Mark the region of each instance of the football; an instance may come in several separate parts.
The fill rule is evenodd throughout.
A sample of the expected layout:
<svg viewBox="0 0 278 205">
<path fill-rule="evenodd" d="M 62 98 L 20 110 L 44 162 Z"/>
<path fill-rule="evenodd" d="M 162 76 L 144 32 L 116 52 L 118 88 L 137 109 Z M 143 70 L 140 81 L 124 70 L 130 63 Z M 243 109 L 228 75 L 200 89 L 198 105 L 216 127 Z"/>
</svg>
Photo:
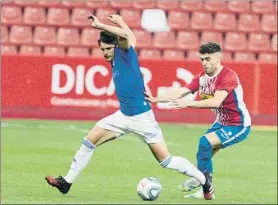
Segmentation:
<svg viewBox="0 0 278 205">
<path fill-rule="evenodd" d="M 157 199 L 161 193 L 162 189 L 162 187 L 158 179 L 157 179 L 153 177 L 145 177 L 138 183 L 137 190 L 138 195 L 142 200 L 147 201 L 152 201 Z"/>
</svg>

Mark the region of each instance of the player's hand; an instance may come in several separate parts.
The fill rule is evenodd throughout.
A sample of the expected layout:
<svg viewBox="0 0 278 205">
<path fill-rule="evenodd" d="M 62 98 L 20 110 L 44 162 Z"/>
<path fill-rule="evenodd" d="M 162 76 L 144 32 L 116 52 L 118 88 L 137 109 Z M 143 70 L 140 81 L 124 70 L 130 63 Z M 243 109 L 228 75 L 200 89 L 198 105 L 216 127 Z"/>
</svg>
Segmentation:
<svg viewBox="0 0 278 205">
<path fill-rule="evenodd" d="M 170 104 L 168 104 L 170 108 L 176 109 L 180 109 L 188 107 L 190 103 L 188 102 L 190 101 L 186 101 L 182 99 L 173 99 L 168 103 Z"/>
<path fill-rule="evenodd" d="M 112 23 L 120 25 L 123 23 L 123 18 L 119 15 L 114 14 L 109 16 L 106 18 L 112 22 Z"/>
<path fill-rule="evenodd" d="M 143 92 L 145 93 L 145 99 L 150 102 L 153 103 L 157 102 L 157 98 L 153 97 L 151 93 L 147 92 Z"/>
<path fill-rule="evenodd" d="M 88 16 L 88 18 L 90 21 L 91 26 L 93 26 L 95 28 L 100 28 L 100 24 L 101 24 L 97 18 L 97 17 L 91 14 Z"/>
</svg>

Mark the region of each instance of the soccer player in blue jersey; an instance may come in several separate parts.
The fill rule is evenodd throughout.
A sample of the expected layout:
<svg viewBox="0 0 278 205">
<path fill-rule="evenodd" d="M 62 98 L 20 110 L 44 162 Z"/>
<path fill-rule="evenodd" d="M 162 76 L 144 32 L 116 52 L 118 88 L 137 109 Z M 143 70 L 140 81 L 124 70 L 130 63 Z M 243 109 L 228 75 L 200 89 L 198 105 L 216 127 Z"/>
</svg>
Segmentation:
<svg viewBox="0 0 278 205">
<path fill-rule="evenodd" d="M 135 51 L 136 39 L 133 33 L 123 20 L 121 16 L 117 15 L 112 15 L 107 18 L 118 26 L 112 26 L 103 24 L 94 16 L 90 14 L 89 18 L 92 27 L 102 30 L 100 34 L 99 46 L 103 53 L 105 59 L 111 63 L 114 83 L 117 97 L 120 103 L 120 110 L 100 120 L 84 138 L 81 146 L 75 155 L 69 170 L 65 177 L 60 176 L 56 178 L 50 176 L 44 177 L 50 185 L 57 188 L 62 194 L 67 194 L 72 184 L 80 173 L 87 165 L 96 149 L 99 145 L 129 133 L 133 133 L 142 138 L 146 143 L 162 167 L 175 170 L 181 173 L 195 178 L 199 181 L 203 188 L 209 192 L 213 187 L 209 179 L 185 158 L 177 156 L 171 156 L 164 141 L 161 130 L 155 119 L 153 112 L 149 103 L 145 98 L 145 89 L 142 75 L 139 67 L 137 55 Z"/>
</svg>

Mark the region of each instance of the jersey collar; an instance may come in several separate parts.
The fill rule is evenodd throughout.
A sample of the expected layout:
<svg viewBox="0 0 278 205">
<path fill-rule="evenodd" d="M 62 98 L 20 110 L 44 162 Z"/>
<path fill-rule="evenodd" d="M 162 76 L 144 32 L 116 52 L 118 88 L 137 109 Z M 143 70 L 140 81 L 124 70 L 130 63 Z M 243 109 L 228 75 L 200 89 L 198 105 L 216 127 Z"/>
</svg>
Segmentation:
<svg viewBox="0 0 278 205">
<path fill-rule="evenodd" d="M 212 76 L 208 76 L 210 75 L 205 74 L 208 78 L 212 78 L 215 77 L 223 70 L 224 66 L 220 66 L 222 67 L 218 70 L 219 71 Z"/>
</svg>

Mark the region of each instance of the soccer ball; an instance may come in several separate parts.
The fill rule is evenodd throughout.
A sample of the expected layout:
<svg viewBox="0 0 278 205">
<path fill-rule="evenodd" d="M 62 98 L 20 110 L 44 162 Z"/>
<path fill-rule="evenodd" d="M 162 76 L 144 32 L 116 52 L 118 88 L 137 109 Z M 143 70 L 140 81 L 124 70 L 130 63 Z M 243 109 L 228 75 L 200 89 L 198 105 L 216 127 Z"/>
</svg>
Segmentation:
<svg viewBox="0 0 278 205">
<path fill-rule="evenodd" d="M 138 183 L 137 190 L 138 195 L 142 200 L 147 201 L 152 201 L 157 199 L 161 193 L 162 189 L 161 185 L 158 179 L 157 179 L 153 177 L 145 177 Z"/>
</svg>

